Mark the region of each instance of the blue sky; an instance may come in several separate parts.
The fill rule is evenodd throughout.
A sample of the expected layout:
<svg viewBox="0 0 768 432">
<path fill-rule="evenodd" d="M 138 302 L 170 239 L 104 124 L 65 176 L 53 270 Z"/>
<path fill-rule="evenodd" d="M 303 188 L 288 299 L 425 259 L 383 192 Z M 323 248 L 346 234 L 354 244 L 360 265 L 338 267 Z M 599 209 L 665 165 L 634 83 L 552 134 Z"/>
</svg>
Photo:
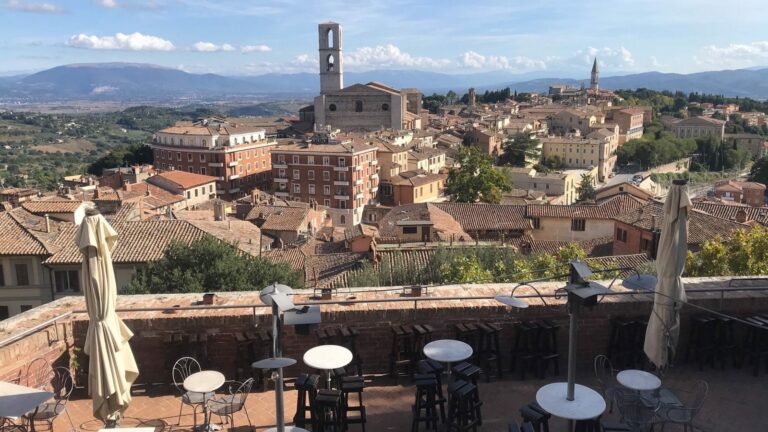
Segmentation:
<svg viewBox="0 0 768 432">
<path fill-rule="evenodd" d="M 768 65 L 768 29 L 764 15 L 764 0 L 739 0 L 732 2 L 701 0 L 533 0 L 463 1 L 441 0 L 331 0 L 0 0 L 0 73 L 29 72 L 68 63 L 125 61 L 151 63 L 198 73 L 209 72 L 230 75 L 250 75 L 271 72 L 317 71 L 317 23 L 330 20 L 343 24 L 345 70 L 416 69 L 456 73 L 466 73 L 504 70 L 514 74 L 537 73 L 550 76 L 585 77 L 593 56 L 598 56 L 604 75 L 632 73 L 653 70 L 682 73 Z"/>
</svg>

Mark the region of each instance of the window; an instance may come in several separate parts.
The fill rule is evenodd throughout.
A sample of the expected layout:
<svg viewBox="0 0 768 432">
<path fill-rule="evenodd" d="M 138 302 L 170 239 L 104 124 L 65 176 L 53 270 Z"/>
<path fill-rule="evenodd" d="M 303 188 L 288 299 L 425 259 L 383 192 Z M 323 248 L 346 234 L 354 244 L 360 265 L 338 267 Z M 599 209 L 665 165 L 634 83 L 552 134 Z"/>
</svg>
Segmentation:
<svg viewBox="0 0 768 432">
<path fill-rule="evenodd" d="M 246 172 L 249 172 L 251 169 L 251 164 L 249 163 L 247 164 L 246 165 Z"/>
<path fill-rule="evenodd" d="M 299 184 L 293 184 L 293 192 L 296 194 L 300 194 L 301 192 L 301 185 Z"/>
<path fill-rule="evenodd" d="M 313 184 L 309 184 L 308 187 L 308 192 L 310 195 L 314 195 L 316 193 L 315 189 L 315 185 Z"/>
<path fill-rule="evenodd" d="M 213 193 L 213 185 L 209 185 L 209 193 Z"/>
<path fill-rule="evenodd" d="M 362 112 L 363 110 L 363 102 L 359 100 L 358 100 L 356 101 L 355 102 L 355 112 Z"/>
<path fill-rule="evenodd" d="M 200 162 L 205 162 L 206 160 L 206 155 L 202 153 L 199 156 Z"/>
<path fill-rule="evenodd" d="M 314 158 L 314 156 L 307 156 L 307 164 L 312 165 L 315 163 Z"/>
<path fill-rule="evenodd" d="M 285 169 L 281 169 L 283 168 L 279 169 L 278 178 L 285 178 L 286 174 Z"/>
<path fill-rule="evenodd" d="M 242 152 L 238 152 L 237 155 L 238 160 L 242 160 Z"/>
<path fill-rule="evenodd" d="M 585 231 L 585 219 L 572 219 L 571 224 L 571 230 L 574 231 Z"/>
<path fill-rule="evenodd" d="M 541 224 L 540 223 L 540 218 L 536 217 L 537 218 L 532 218 L 532 225 L 534 229 L 540 229 Z"/>
<path fill-rule="evenodd" d="M 54 274 L 55 288 L 57 292 L 80 292 L 80 287 L 79 272 L 76 270 L 67 270 L 65 271 L 55 271 Z"/>
<path fill-rule="evenodd" d="M 338 166 L 341 167 L 345 167 L 346 165 L 346 159 L 342 157 L 339 157 L 338 160 Z"/>
<path fill-rule="evenodd" d="M 345 215 L 341 215 L 340 218 L 340 222 L 341 224 L 345 224 L 346 223 L 346 219 Z M 341 207 L 339 208 L 343 208 L 345 207 Z"/>
<path fill-rule="evenodd" d="M 14 267 L 16 278 L 16 286 L 25 286 L 30 284 L 27 264 L 23 264 L 15 264 Z"/>
<path fill-rule="evenodd" d="M 31 305 L 20 305 L 20 310 L 22 313 L 28 311 L 32 309 L 34 307 Z"/>
<path fill-rule="evenodd" d="M 418 227 L 414 227 L 404 226 L 402 229 L 402 233 L 405 234 L 417 234 L 418 232 Z"/>
<path fill-rule="evenodd" d="M 382 107 L 382 111 L 388 111 L 389 109 L 389 104 L 385 103 L 383 105 L 382 103 L 381 109 Z"/>
<path fill-rule="evenodd" d="M 328 156 L 324 156 L 323 159 L 323 165 L 330 165 L 330 158 Z"/>
<path fill-rule="evenodd" d="M 195 197 L 199 197 L 199 189 L 196 188 L 195 191 Z"/>
<path fill-rule="evenodd" d="M 293 179 L 295 180 L 299 180 L 300 178 L 300 170 L 296 169 L 294 169 L 293 172 Z"/>
<path fill-rule="evenodd" d="M 621 242 L 626 242 L 627 240 L 627 231 L 617 227 L 616 232 L 616 239 Z"/>
<path fill-rule="evenodd" d="M 330 199 L 324 199 L 323 204 L 324 202 L 324 206 L 329 207 L 330 207 L 331 204 Z"/>
<path fill-rule="evenodd" d="M 266 168 L 266 161 L 264 160 L 262 160 L 262 168 Z"/>
<path fill-rule="evenodd" d="M 323 194 L 326 195 L 330 195 L 330 186 L 328 185 L 324 185 L 323 188 Z"/>
<path fill-rule="evenodd" d="M 0 287 L 3 286 L 5 286 L 5 280 L 4 276 L 3 269 L 2 265 L 0 265 Z"/>
<path fill-rule="evenodd" d="M 190 173 L 194 173 L 194 169 L 193 166 L 188 166 L 188 172 Z"/>
<path fill-rule="evenodd" d="M 294 155 L 292 158 L 292 163 L 294 164 L 298 164 L 300 163 L 300 159 L 298 155 Z"/>
<path fill-rule="evenodd" d="M 323 171 L 323 180 L 325 181 L 329 181 L 330 179 L 330 172 L 328 171 Z"/>
<path fill-rule="evenodd" d="M 315 179 L 314 170 L 308 170 L 307 174 L 308 180 L 313 180 Z"/>
<path fill-rule="evenodd" d="M 207 145 L 207 142 L 204 138 L 202 141 L 202 145 L 205 146 Z"/>
<path fill-rule="evenodd" d="M 640 246 L 641 250 L 646 251 L 650 251 L 651 247 L 651 240 L 646 238 L 641 238 L 640 242 Z"/>
<path fill-rule="evenodd" d="M 278 156 L 278 161 L 280 164 L 284 164 L 285 162 L 285 156 L 281 154 L 279 155 Z"/>
<path fill-rule="evenodd" d="M 189 191 L 186 192 L 186 197 L 187 199 L 191 199 L 191 192 Z"/>
<path fill-rule="evenodd" d="M 346 202 L 345 200 L 341 200 L 340 199 L 338 208 L 341 209 L 346 209 Z M 342 218 L 344 217 L 343 215 Z"/>
<path fill-rule="evenodd" d="M 346 172 L 339 172 L 338 175 L 338 180 L 341 181 L 345 181 L 347 180 L 346 176 Z"/>
<path fill-rule="evenodd" d="M 329 107 L 329 111 L 333 112 L 336 111 L 337 108 L 335 104 L 330 104 Z"/>
<path fill-rule="evenodd" d="M 193 154 L 191 153 L 186 154 L 188 155 L 188 162 L 193 162 Z"/>
<path fill-rule="evenodd" d="M 177 161 L 181 161 L 182 160 L 181 157 L 181 153 L 179 152 L 177 152 Z"/>
<path fill-rule="evenodd" d="M 9 318 L 9 310 L 8 306 L 0 305 L 0 321 L 4 320 L 8 318 Z"/>
</svg>

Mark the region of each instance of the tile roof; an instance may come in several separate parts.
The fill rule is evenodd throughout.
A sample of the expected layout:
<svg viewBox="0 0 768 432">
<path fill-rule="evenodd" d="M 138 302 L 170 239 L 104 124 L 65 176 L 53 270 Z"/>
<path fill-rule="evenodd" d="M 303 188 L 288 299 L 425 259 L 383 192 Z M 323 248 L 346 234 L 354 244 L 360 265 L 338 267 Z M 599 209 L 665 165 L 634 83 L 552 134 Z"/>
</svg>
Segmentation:
<svg viewBox="0 0 768 432">
<path fill-rule="evenodd" d="M 28 211 L 35 214 L 54 213 L 73 213 L 83 204 L 81 201 L 59 200 L 54 201 L 29 201 L 22 203 L 22 207 Z"/>
<path fill-rule="evenodd" d="M 688 230 L 688 244 L 699 244 L 712 239 L 718 236 L 728 238 L 733 231 L 740 229 L 747 229 L 750 225 L 743 224 L 713 216 L 709 214 L 694 208 L 689 215 Z M 660 229 L 663 225 L 663 205 L 659 203 L 653 202 L 613 218 L 618 221 L 638 228 L 646 231 L 650 231 L 655 227 Z"/>
<path fill-rule="evenodd" d="M 602 238 L 592 239 L 575 243 L 583 248 L 589 257 L 612 255 L 612 249 L 613 237 L 604 237 Z M 561 248 L 567 246 L 573 242 L 567 241 L 558 241 L 532 240 L 530 243 L 530 253 L 534 254 L 545 253 L 555 255 L 559 252 Z"/>
<path fill-rule="evenodd" d="M 435 206 L 444 211 L 456 219 L 465 231 L 498 230 L 526 230 L 531 229 L 531 221 L 525 218 L 526 206 L 522 205 L 489 204 L 475 203 L 459 203 L 447 202 L 445 203 L 436 203 Z"/>
<path fill-rule="evenodd" d="M 628 194 L 620 194 L 594 205 L 530 205 L 526 206 L 526 217 L 576 218 L 593 219 L 610 219 L 642 206 L 645 202 Z"/>
<path fill-rule="evenodd" d="M 274 249 L 264 252 L 262 256 L 274 262 L 280 262 L 288 264 L 293 270 L 304 270 L 307 257 L 305 252 L 300 248 L 296 247 L 288 247 L 281 249 Z"/>
<path fill-rule="evenodd" d="M 17 219 L 12 216 L 15 211 L 9 212 L 0 212 L 0 255 L 47 255 L 49 252 L 44 243 L 31 234 Z"/>
<path fill-rule="evenodd" d="M 703 201 L 694 201 L 694 208 L 719 218 L 729 220 L 735 220 L 738 212 L 744 210 L 747 214 L 747 220 L 754 221 L 763 225 L 768 225 L 768 208 L 761 208 L 742 206 L 737 206 L 726 204 L 721 204 Z"/>
<path fill-rule="evenodd" d="M 188 189 L 214 182 L 216 182 L 216 177 L 182 171 L 175 170 L 173 171 L 167 171 L 157 174 L 147 180 L 151 182 L 154 177 L 161 178 L 173 183 L 182 189 Z"/>
<path fill-rule="evenodd" d="M 302 207 L 273 206 L 265 205 L 257 205 L 250 210 L 244 219 L 248 221 L 257 221 L 261 225 L 261 229 L 268 231 L 299 231 L 307 228 L 304 224 L 309 214 L 310 209 Z"/>
<path fill-rule="evenodd" d="M 444 185 L 448 176 L 447 174 L 437 174 L 427 173 L 423 171 L 408 171 L 402 172 L 396 176 L 395 176 L 390 179 L 390 183 L 395 185 L 420 186 L 440 181 L 442 181 Z"/>
<path fill-rule="evenodd" d="M 400 233 L 399 227 L 404 223 L 413 222 L 425 222 L 433 228 L 439 239 L 448 240 L 452 237 L 458 240 L 462 239 L 467 240 L 471 240 L 471 236 L 464 231 L 459 223 L 450 215 L 439 208 L 436 204 L 427 203 L 411 204 L 394 207 L 379 221 L 379 237 L 399 237 Z"/>
</svg>

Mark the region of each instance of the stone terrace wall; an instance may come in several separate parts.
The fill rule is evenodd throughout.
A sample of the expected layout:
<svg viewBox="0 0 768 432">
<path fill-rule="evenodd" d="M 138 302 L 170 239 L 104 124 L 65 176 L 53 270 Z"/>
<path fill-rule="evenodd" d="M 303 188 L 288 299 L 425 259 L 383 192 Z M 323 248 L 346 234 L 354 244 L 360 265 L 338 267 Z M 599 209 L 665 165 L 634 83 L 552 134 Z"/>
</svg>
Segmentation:
<svg viewBox="0 0 768 432">
<path fill-rule="evenodd" d="M 288 376 L 306 369 L 301 360 L 304 351 L 318 344 L 315 332 L 318 328 L 345 326 L 357 327 L 360 334 L 358 342 L 366 373 L 383 373 L 387 372 L 391 341 L 390 326 L 394 324 L 432 324 L 438 332 L 435 338 L 454 337 L 453 324 L 460 322 L 491 322 L 503 326 L 501 345 L 504 352 L 504 366 L 508 367 L 508 357 L 514 334 L 514 323 L 520 320 L 551 319 L 561 325 L 558 341 L 562 355 L 561 372 L 564 376 L 567 355 L 568 319 L 563 300 L 548 298 L 546 307 L 537 299 L 530 299 L 531 307 L 524 310 L 510 309 L 490 300 L 419 301 L 415 309 L 413 302 L 322 305 L 323 324 L 313 327 L 308 335 L 296 334 L 294 327 L 284 327 L 284 355 L 300 361 L 287 372 Z M 261 328 L 269 330 L 271 319 L 266 308 L 198 311 L 156 312 L 120 312 L 123 318 L 136 335 L 131 343 L 141 371 L 141 382 L 170 382 L 170 366 L 178 353 L 173 353 L 164 342 L 164 336 L 170 333 L 208 333 L 209 367 L 222 371 L 228 378 L 234 378 L 238 361 L 235 333 Z M 653 298 L 649 295 L 608 296 L 593 309 L 584 309 L 579 329 L 578 364 L 589 367 L 594 356 L 606 352 L 610 330 L 610 319 L 614 317 L 649 317 Z M 768 312 L 768 291 L 762 292 L 728 292 L 721 303 L 719 293 L 705 294 L 689 294 L 689 301 L 736 316 L 745 316 L 759 312 Z M 64 358 L 66 346 L 58 342 L 48 346 L 43 335 L 36 334 L 8 347 L 0 348 L 0 356 L 9 349 L 17 353 L 16 366 L 22 362 L 25 355 L 31 360 L 39 351 L 52 356 L 58 348 Z M 200 295 L 165 295 L 161 296 L 125 296 L 120 299 L 120 307 L 166 307 L 176 304 L 188 305 L 199 299 Z M 429 296 L 490 296 L 510 291 L 509 284 L 455 286 L 430 290 Z M 224 293 L 219 296 L 220 304 L 259 304 L 257 293 Z M 87 326 L 85 316 L 79 313 L 71 328 L 75 346 L 82 346 Z M 727 279 L 687 279 L 688 290 L 727 286 Z M 684 306 L 682 313 L 682 338 L 680 346 L 682 352 L 687 343 L 688 319 L 700 311 Z M 398 292 L 382 292 L 355 293 L 358 300 L 374 298 L 399 298 Z M 1 362 L 0 377 L 12 376 L 15 369 Z M 539 285 L 544 292 L 553 292 L 558 285 Z M 339 293 L 333 299 L 343 301 L 348 294 Z M 516 294 L 527 294 L 522 287 Z M 190 353 L 196 345 L 187 345 Z M 298 303 L 305 299 L 300 297 L 293 300 Z"/>
</svg>

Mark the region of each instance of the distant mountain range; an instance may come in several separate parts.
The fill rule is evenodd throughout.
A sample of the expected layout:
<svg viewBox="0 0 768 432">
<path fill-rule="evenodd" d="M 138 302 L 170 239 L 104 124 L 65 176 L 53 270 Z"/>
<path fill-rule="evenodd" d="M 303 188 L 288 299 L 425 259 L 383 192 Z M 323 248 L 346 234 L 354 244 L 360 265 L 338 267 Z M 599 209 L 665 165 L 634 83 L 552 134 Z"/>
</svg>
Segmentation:
<svg viewBox="0 0 768 432">
<path fill-rule="evenodd" d="M 319 80 L 316 73 L 279 74 L 273 73 L 255 76 L 225 76 L 213 74 L 194 74 L 175 69 L 146 64 L 122 63 L 92 63 L 60 66 L 32 74 L 0 77 L 0 100 L 50 101 L 61 100 L 156 100 L 191 99 L 223 99 L 254 96 L 289 97 L 311 97 L 319 92 Z M 474 87 L 481 91 L 508 87 L 518 91 L 547 91 L 549 85 L 558 84 L 580 85 L 588 80 L 545 78 L 535 74 L 515 75 L 502 71 L 466 74 L 455 74 L 410 70 L 375 70 L 364 72 L 347 72 L 344 77 L 346 85 L 379 81 L 398 88 L 415 87 L 426 93 L 453 90 L 461 95 L 469 87 Z M 648 88 L 658 90 L 710 93 L 761 99 L 768 99 L 768 68 L 759 68 L 682 74 L 651 72 L 618 76 L 601 77 L 600 84 L 603 89 L 619 89 Z"/>
</svg>

